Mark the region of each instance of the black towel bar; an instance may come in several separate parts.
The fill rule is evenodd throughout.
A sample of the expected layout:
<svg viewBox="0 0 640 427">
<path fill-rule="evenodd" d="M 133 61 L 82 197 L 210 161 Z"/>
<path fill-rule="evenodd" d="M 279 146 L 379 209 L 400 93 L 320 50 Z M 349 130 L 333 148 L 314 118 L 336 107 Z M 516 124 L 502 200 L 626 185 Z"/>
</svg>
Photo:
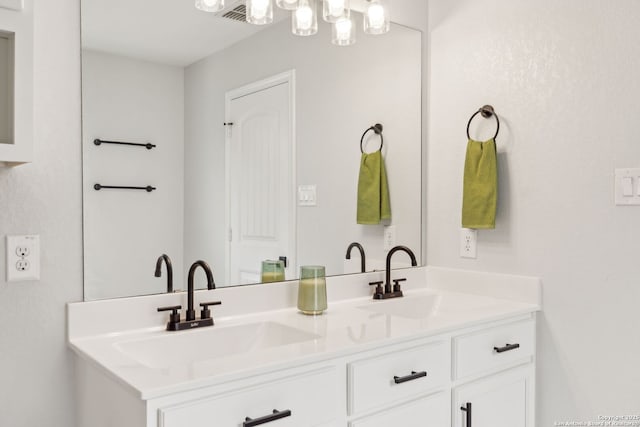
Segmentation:
<svg viewBox="0 0 640 427">
<path fill-rule="evenodd" d="M 472 120 L 480 113 L 483 117 L 488 119 L 494 117 L 496 120 L 497 125 L 496 132 L 493 138 L 495 140 L 498 135 L 500 127 L 500 122 L 497 114 L 494 109 L 491 105 L 484 105 L 477 111 L 472 115 L 468 122 L 467 127 L 467 135 L 468 139 L 471 139 L 469 131 Z"/>
<path fill-rule="evenodd" d="M 152 191 L 156 190 L 156 187 L 150 186 L 143 187 L 135 186 L 107 186 L 96 183 L 94 186 L 94 190 L 98 191 L 102 189 L 117 189 L 138 190 L 144 190 L 148 192 L 152 192 Z"/>
<path fill-rule="evenodd" d="M 115 144 L 119 145 L 138 146 L 144 147 L 150 150 L 155 147 L 156 147 L 156 145 L 149 143 L 135 143 L 127 142 L 113 141 L 109 141 L 98 139 L 94 139 L 94 144 L 98 146 L 102 144 Z"/>
</svg>

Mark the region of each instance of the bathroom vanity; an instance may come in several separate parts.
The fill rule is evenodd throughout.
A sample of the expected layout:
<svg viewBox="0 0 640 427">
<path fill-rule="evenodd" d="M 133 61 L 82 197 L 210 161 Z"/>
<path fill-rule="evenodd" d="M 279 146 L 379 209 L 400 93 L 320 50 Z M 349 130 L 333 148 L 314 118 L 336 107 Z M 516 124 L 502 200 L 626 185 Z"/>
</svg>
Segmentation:
<svg viewBox="0 0 640 427">
<path fill-rule="evenodd" d="M 212 310 L 216 325 L 191 331 L 165 332 L 166 315 L 154 312 L 158 306 L 183 303 L 184 293 L 69 304 L 68 309 L 69 323 L 69 344 L 76 353 L 80 427 L 176 427 L 201 425 L 230 426 L 301 426 L 380 427 L 396 426 L 534 427 L 536 312 L 540 310 L 540 283 L 536 278 L 478 273 L 423 267 L 400 271 L 406 278 L 405 297 L 386 301 L 373 301 L 368 284 L 380 278 L 382 272 L 328 278 L 329 310 L 322 316 L 305 316 L 295 310 L 295 281 L 261 287 L 235 288 L 196 292 L 197 301 L 220 299 L 224 305 Z"/>
</svg>

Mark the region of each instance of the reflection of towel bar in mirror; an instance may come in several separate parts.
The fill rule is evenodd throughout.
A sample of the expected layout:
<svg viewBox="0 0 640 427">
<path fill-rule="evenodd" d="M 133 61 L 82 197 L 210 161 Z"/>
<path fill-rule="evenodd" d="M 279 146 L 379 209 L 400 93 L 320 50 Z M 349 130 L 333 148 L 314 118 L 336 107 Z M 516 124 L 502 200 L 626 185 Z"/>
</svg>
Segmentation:
<svg viewBox="0 0 640 427">
<path fill-rule="evenodd" d="M 492 117 L 496 119 L 497 126 L 496 128 L 496 132 L 493 138 L 495 140 L 498 135 L 500 127 L 500 122 L 497 114 L 494 109 L 491 105 L 484 105 L 473 114 L 470 118 L 467 125 L 467 135 L 468 139 L 471 139 L 469 130 L 471 123 L 475 117 L 480 113 L 484 118 L 488 119 Z"/>
<path fill-rule="evenodd" d="M 363 145 L 364 139 L 368 132 L 373 131 L 378 135 L 380 136 L 380 147 L 377 151 L 382 150 L 384 141 L 382 133 L 383 129 L 382 125 L 378 123 L 365 130 L 361 138 L 360 144 L 361 152 L 364 153 Z"/>
<path fill-rule="evenodd" d="M 98 139 L 94 139 L 94 144 L 98 146 L 102 144 L 115 144 L 120 145 L 137 146 L 141 146 L 146 148 L 150 150 L 155 147 L 156 147 L 156 145 L 149 143 L 137 143 L 125 142 L 113 141 L 109 141 Z"/>
<path fill-rule="evenodd" d="M 152 192 L 152 191 L 156 190 L 156 187 L 150 186 L 141 187 L 135 186 L 108 186 L 102 185 L 98 183 L 94 185 L 94 190 L 98 191 L 102 189 L 117 189 L 138 190 L 144 190 L 148 192 Z"/>
</svg>

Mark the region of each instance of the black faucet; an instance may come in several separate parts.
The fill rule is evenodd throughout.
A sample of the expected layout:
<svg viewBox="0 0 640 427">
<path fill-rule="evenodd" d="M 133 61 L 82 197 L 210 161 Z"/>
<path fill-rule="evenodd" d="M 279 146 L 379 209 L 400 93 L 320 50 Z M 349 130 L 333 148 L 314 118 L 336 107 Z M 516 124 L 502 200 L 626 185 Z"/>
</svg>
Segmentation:
<svg viewBox="0 0 640 427">
<path fill-rule="evenodd" d="M 198 267 L 202 267 L 205 272 L 207 279 L 207 286 L 208 290 L 215 289 L 215 283 L 213 277 L 212 271 L 208 264 L 205 261 L 199 260 L 192 264 L 188 273 L 188 306 L 186 314 L 186 320 L 189 321 L 195 320 L 195 311 L 193 306 L 194 294 L 194 274 L 197 268 Z"/>
<path fill-rule="evenodd" d="M 351 252 L 354 247 L 358 249 L 360 253 L 361 259 L 361 271 L 362 273 L 366 272 L 366 261 L 364 249 L 361 244 L 357 243 L 358 242 L 353 242 L 348 246 L 346 254 L 346 259 L 349 260 L 351 259 Z"/>
<path fill-rule="evenodd" d="M 167 273 L 167 293 L 173 293 L 173 273 L 171 260 L 168 255 L 164 254 L 157 259 L 155 273 L 155 277 L 161 277 L 161 270 L 162 262 L 164 261 L 166 265 Z"/>
<path fill-rule="evenodd" d="M 194 275 L 197 268 L 202 267 L 205 272 L 207 279 L 207 287 L 209 291 L 215 289 L 215 284 L 211 269 L 206 262 L 199 260 L 194 263 L 190 268 L 188 275 L 188 286 L 187 293 L 188 305 L 185 320 L 181 320 L 180 313 L 182 306 L 177 306 L 163 307 L 156 309 L 160 312 L 165 311 L 171 311 L 170 317 L 167 326 L 167 331 L 176 331 L 214 325 L 214 322 L 209 307 L 213 305 L 221 305 L 220 301 L 200 303 L 201 308 L 202 307 L 200 319 L 196 319 L 194 307 Z"/>
<path fill-rule="evenodd" d="M 412 266 L 417 266 L 417 262 L 414 254 L 407 246 L 397 246 L 392 248 L 387 255 L 386 262 L 386 279 L 383 291 L 382 282 L 374 282 L 369 284 L 377 287 L 373 296 L 374 299 L 387 299 L 391 298 L 402 297 L 403 295 L 400 284 L 401 281 L 406 281 L 406 279 L 393 279 L 394 286 L 391 285 L 391 259 L 394 254 L 399 251 L 406 252 L 410 257 Z"/>
</svg>

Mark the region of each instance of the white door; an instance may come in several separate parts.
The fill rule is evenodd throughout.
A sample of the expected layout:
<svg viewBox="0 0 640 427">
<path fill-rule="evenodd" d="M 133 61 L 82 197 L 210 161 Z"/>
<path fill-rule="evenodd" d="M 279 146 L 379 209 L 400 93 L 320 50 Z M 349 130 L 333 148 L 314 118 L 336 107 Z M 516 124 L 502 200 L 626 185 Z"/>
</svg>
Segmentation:
<svg viewBox="0 0 640 427">
<path fill-rule="evenodd" d="M 260 282 L 262 260 L 287 258 L 286 276 L 291 279 L 295 270 L 295 214 L 293 100 L 293 73 L 291 72 L 227 93 L 227 121 L 231 124 L 227 132 L 227 139 L 228 217 L 229 241 L 227 247 L 228 272 L 227 283 L 244 284 Z"/>
<path fill-rule="evenodd" d="M 454 417 L 454 426 L 469 427 L 533 427 L 533 402 L 532 371 L 527 368 L 519 368 L 459 387 L 455 390 Z M 471 404 L 470 410 L 471 425 L 467 424 L 467 411 L 460 409 L 463 407 L 468 408 L 467 404 Z"/>
</svg>

